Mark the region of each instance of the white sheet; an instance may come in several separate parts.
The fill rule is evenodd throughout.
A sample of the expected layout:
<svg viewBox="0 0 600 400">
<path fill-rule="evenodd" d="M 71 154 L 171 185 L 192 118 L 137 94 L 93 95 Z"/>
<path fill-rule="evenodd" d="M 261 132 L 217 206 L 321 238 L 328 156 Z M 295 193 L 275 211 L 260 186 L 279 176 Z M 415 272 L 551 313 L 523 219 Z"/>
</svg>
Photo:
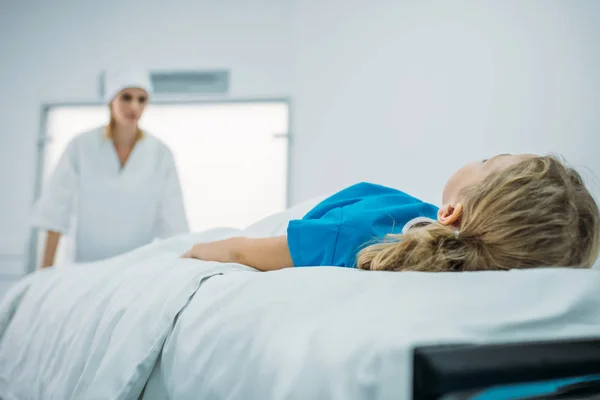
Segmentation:
<svg viewBox="0 0 600 400">
<path fill-rule="evenodd" d="M 418 273 L 370 272 L 326 267 L 322 268 L 300 268 L 268 273 L 239 272 L 214 277 L 206 282 L 187 307 L 164 346 L 160 377 L 171 399 L 183 400 L 200 398 L 223 399 L 251 398 L 262 399 L 410 399 L 411 383 L 411 351 L 416 344 L 515 341 L 570 337 L 596 336 L 600 334 L 600 271 L 555 269 L 528 271 L 432 274 Z"/>
<path fill-rule="evenodd" d="M 29 276 L 10 291 L 0 306 L 0 396 L 3 400 L 20 399 L 137 399 L 144 386 L 176 317 L 203 282 L 214 275 L 248 268 L 240 266 L 184 260 L 179 257 L 190 245 L 188 238 L 174 238 L 107 261 L 70 268 L 45 270 Z M 233 235 L 233 230 L 218 230 L 201 235 L 201 239 L 212 240 Z"/>
</svg>

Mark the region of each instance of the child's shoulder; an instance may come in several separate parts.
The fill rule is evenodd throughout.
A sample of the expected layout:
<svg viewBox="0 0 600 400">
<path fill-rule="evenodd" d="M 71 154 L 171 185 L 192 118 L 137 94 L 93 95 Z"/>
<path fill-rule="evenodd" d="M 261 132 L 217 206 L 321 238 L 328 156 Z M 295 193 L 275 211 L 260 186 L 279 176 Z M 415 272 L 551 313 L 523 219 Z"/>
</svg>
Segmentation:
<svg viewBox="0 0 600 400">
<path fill-rule="evenodd" d="M 331 216 L 335 214 L 335 218 L 342 219 L 342 213 L 346 218 L 352 215 L 357 218 L 368 218 L 368 214 L 378 218 L 382 215 L 392 214 L 396 217 L 416 214 L 413 216 L 426 216 L 437 215 L 437 206 L 426 203 L 419 199 L 397 189 L 374 183 L 363 181 L 347 187 L 321 201 L 318 205 L 308 212 L 303 219 L 318 219 L 327 214 Z"/>
<path fill-rule="evenodd" d="M 419 198 L 402 191 L 398 189 L 370 182 L 361 182 L 352 185 L 332 196 L 336 200 L 349 201 L 353 203 L 358 202 L 363 204 L 367 204 L 371 207 L 381 206 L 383 207 L 412 205 L 421 204 L 428 205 L 437 210 L 437 206 L 428 203 Z"/>
<path fill-rule="evenodd" d="M 352 194 L 365 196 L 384 195 L 393 195 L 410 196 L 404 192 L 394 188 L 370 182 L 364 181 L 352 185 L 347 187 L 341 191 L 348 194 Z"/>
</svg>

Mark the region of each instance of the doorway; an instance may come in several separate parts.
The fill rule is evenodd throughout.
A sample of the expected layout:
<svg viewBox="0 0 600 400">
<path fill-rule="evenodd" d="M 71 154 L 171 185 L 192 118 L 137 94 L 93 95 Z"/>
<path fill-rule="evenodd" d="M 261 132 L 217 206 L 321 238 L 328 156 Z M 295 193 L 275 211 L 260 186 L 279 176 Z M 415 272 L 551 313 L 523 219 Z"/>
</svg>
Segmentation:
<svg viewBox="0 0 600 400">
<path fill-rule="evenodd" d="M 175 102 L 153 103 L 148 106 L 140 122 L 140 127 L 146 132 L 162 140 L 171 150 L 174 156 L 182 188 L 185 207 L 191 231 L 195 232 L 218 227 L 242 228 L 270 214 L 285 210 L 288 201 L 289 105 L 286 100 L 260 101 L 192 102 L 179 103 Z M 106 124 L 109 119 L 109 108 L 103 104 L 70 104 L 50 106 L 44 109 L 43 138 L 44 144 L 41 148 L 40 176 L 37 189 L 43 191 L 46 184 L 68 143 L 80 133 Z M 63 238 L 57 252 L 57 263 L 69 261 L 72 256 L 73 244 L 68 238 Z M 38 232 L 33 260 L 39 265 L 45 240 L 43 232 Z"/>
</svg>

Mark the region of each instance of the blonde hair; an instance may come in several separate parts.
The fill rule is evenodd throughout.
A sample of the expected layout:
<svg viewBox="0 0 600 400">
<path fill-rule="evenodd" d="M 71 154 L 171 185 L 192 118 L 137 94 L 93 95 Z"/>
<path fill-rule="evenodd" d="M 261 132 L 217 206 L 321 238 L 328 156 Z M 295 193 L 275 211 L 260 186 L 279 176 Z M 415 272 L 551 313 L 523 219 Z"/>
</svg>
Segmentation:
<svg viewBox="0 0 600 400">
<path fill-rule="evenodd" d="M 562 267 L 589 268 L 595 263 L 600 250 L 599 224 L 600 220 L 598 205 L 586 188 L 580 175 L 554 157 L 544 156 L 524 161 L 502 172 L 490 175 L 481 183 L 467 188 L 461 194 L 463 209 L 458 235 L 455 227 L 445 226 L 435 222 L 423 228 L 413 228 L 403 235 L 390 235 L 381 243 L 366 247 L 357 256 L 358 267 L 362 269 L 404 271 L 457 271 L 502 270 L 543 267 Z"/>
</svg>

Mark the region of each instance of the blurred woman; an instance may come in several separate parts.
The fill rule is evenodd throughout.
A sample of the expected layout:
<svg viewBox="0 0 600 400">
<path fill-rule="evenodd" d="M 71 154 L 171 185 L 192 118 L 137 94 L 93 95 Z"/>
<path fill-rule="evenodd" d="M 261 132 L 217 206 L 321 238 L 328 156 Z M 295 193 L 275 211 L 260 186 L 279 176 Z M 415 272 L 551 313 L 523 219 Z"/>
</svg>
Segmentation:
<svg viewBox="0 0 600 400">
<path fill-rule="evenodd" d="M 155 239 L 189 232 L 178 175 L 172 153 L 164 143 L 140 129 L 138 123 L 144 111 L 152 91 L 149 76 L 145 71 L 123 70 L 107 74 L 106 100 L 110 110 L 110 121 L 107 125 L 77 135 L 68 145 L 34 210 L 33 225 L 47 232 L 41 267 L 47 267 L 54 264 L 57 246 L 62 235 L 72 234 L 75 240 L 74 262 L 90 262 L 115 256 L 151 242 Z"/>
</svg>

